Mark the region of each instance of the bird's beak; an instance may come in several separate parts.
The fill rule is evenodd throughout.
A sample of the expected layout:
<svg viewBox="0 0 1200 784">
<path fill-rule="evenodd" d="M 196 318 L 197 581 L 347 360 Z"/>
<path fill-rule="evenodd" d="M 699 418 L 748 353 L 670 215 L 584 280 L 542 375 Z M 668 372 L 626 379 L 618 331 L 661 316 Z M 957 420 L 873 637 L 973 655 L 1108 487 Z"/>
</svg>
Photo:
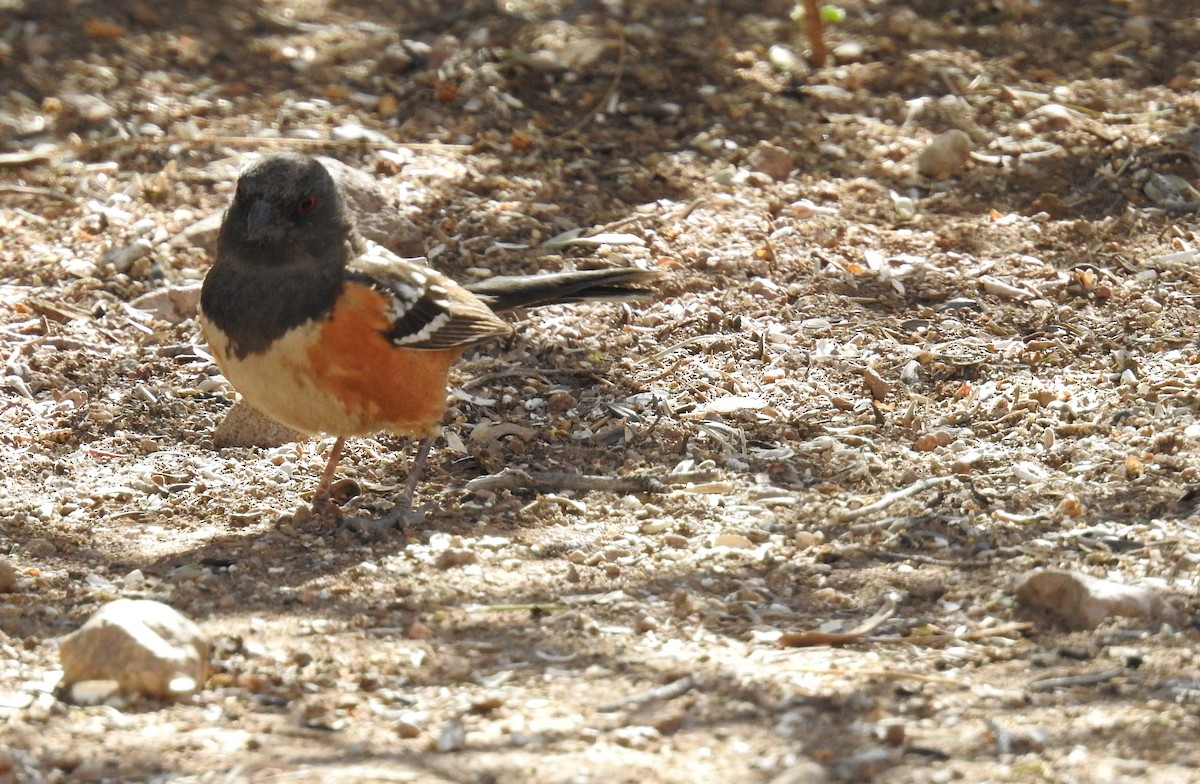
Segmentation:
<svg viewBox="0 0 1200 784">
<path fill-rule="evenodd" d="M 277 232 L 278 227 L 272 219 L 272 210 L 265 200 L 259 199 L 253 202 L 250 207 L 247 220 L 247 238 L 251 240 L 261 240 L 266 239 Z"/>
</svg>

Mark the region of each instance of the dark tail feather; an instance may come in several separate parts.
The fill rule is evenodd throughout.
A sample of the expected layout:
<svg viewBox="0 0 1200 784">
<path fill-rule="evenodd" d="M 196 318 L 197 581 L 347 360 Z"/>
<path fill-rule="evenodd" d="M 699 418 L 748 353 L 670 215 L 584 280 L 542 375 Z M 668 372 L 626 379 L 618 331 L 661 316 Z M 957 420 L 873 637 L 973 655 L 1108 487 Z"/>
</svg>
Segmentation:
<svg viewBox="0 0 1200 784">
<path fill-rule="evenodd" d="M 628 268 L 613 268 L 522 276 L 501 276 L 466 285 L 467 289 L 482 299 L 495 311 L 500 311 L 544 305 L 585 301 L 623 301 L 647 296 L 652 292 L 646 287 L 660 277 L 659 271 Z"/>
</svg>

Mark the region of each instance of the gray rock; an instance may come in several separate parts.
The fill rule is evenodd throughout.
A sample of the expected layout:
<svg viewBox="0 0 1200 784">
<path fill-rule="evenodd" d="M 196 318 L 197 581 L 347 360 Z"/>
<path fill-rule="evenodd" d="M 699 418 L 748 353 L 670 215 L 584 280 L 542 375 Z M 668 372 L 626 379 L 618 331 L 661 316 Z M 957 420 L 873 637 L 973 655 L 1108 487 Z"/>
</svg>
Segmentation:
<svg viewBox="0 0 1200 784">
<path fill-rule="evenodd" d="M 154 317 L 173 324 L 178 324 L 196 315 L 200 297 L 201 283 L 179 286 L 169 286 L 151 291 L 136 298 L 130 303 L 132 307 L 150 314 Z"/>
</svg>

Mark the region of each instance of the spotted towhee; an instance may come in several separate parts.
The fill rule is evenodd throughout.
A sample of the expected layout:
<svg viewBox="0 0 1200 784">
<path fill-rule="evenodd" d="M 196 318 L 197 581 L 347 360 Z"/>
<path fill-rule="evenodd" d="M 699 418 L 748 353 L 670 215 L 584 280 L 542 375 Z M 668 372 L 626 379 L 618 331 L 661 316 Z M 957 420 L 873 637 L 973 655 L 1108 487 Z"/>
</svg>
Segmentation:
<svg viewBox="0 0 1200 784">
<path fill-rule="evenodd" d="M 494 311 L 538 305 L 586 300 L 620 300 L 647 293 L 643 287 L 657 277 L 656 271 L 627 268 L 492 278 L 465 287 L 426 266 L 398 256 L 358 236 L 334 180 L 318 159 L 284 152 L 259 157 L 244 170 L 219 232 L 216 260 L 203 283 L 200 320 L 205 337 L 222 372 L 250 405 L 281 423 L 308 434 L 326 433 L 337 437 L 313 499 L 313 510 L 322 516 L 341 515 L 330 499 L 330 486 L 346 437 L 388 431 L 420 439 L 402 497 L 381 524 L 402 523 L 409 510 L 421 470 L 445 412 L 448 372 L 467 347 L 513 331 Z"/>
</svg>

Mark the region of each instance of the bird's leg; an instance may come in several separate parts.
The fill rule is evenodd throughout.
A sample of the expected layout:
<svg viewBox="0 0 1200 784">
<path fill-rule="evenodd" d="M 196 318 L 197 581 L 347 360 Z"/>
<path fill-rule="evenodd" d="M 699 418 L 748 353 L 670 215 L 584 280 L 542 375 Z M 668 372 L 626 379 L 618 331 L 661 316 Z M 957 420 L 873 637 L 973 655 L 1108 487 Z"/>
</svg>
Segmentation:
<svg viewBox="0 0 1200 784">
<path fill-rule="evenodd" d="M 331 500 L 330 491 L 334 474 L 340 460 L 345 441 L 345 437 L 338 437 L 331 448 L 327 463 L 318 483 L 311 506 L 314 516 L 318 517 L 339 516 L 341 511 Z"/>
<path fill-rule="evenodd" d="M 411 510 L 415 492 L 423 471 L 424 464 L 430 452 L 434 437 L 426 436 L 418 443 L 417 450 L 410 467 L 403 494 L 392 509 L 388 512 L 384 519 L 388 520 L 395 524 L 402 523 Z"/>
<path fill-rule="evenodd" d="M 372 520 L 354 517 L 348 517 L 342 521 L 343 526 L 350 528 L 365 536 L 383 535 L 395 529 L 405 530 L 421 521 L 426 510 L 424 506 L 414 511 L 412 507 L 413 498 L 433 442 L 433 437 L 427 436 L 419 441 L 405 484 L 404 492 L 393 507 L 381 518 Z"/>
</svg>

